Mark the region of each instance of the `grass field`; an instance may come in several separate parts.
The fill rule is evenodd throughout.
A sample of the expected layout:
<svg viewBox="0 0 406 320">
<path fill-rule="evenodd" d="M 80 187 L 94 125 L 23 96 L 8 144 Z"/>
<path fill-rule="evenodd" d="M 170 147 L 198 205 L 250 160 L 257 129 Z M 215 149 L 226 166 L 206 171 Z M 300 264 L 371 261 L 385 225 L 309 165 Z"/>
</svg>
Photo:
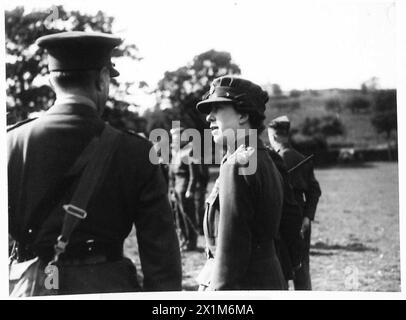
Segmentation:
<svg viewBox="0 0 406 320">
<path fill-rule="evenodd" d="M 349 290 L 372 291 L 400 291 L 400 254 L 399 223 L 398 168 L 396 163 L 371 163 L 362 168 L 338 168 L 316 171 L 317 176 L 323 189 L 323 195 L 320 201 L 317 214 L 317 223 L 313 229 L 311 259 L 311 267 L 313 278 L 314 290 Z"/>
<path fill-rule="evenodd" d="M 364 166 L 355 168 L 345 167 L 337 167 L 315 171 L 323 192 L 316 215 L 316 220 L 312 227 L 311 268 L 313 290 L 353 291 L 400 291 L 400 254 L 399 231 L 398 186 L 398 168 L 397 163 L 369 163 Z M 205 262 L 204 247 L 204 239 L 200 236 L 199 241 L 200 250 L 196 252 L 182 252 L 183 278 L 183 290 L 197 290 L 197 284 L 194 280 Z M 126 242 L 125 250 L 130 257 L 134 259 L 139 267 L 139 263 L 136 253 L 136 241 L 133 233 Z"/>
</svg>

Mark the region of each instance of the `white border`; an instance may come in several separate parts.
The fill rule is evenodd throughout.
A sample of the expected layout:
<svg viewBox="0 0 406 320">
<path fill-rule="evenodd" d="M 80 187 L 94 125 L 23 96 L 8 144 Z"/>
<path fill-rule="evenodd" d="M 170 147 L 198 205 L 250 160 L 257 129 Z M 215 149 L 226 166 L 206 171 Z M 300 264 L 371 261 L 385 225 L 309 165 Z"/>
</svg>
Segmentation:
<svg viewBox="0 0 406 320">
<path fill-rule="evenodd" d="M 406 272 L 405 248 L 406 234 L 406 219 L 403 215 L 405 207 L 405 198 L 400 197 L 399 211 L 400 215 L 401 269 L 401 292 L 347 292 L 315 291 L 309 292 L 287 291 L 274 291 L 226 292 L 175 292 L 165 293 L 161 292 L 151 293 L 126 293 L 81 295 L 50 297 L 44 298 L 53 300 L 66 299 L 126 299 L 149 300 L 161 299 L 165 300 L 174 299 L 190 300 L 201 299 L 226 299 L 235 300 L 248 299 L 271 300 L 290 299 L 294 300 L 301 299 L 369 299 L 373 300 L 380 299 L 384 300 L 391 299 L 405 299 L 405 281 L 403 276 Z M 398 101 L 398 126 L 399 148 L 399 195 L 405 194 L 404 174 L 405 148 L 405 132 L 402 123 L 405 119 L 406 97 L 405 93 L 406 81 L 406 40 L 405 36 L 406 24 L 406 3 L 401 0 L 396 0 L 397 36 L 397 79 Z M 6 160 L 5 127 L 0 135 L 0 178 L 1 188 L 0 199 L 1 211 L 0 224 L 1 231 L 0 238 L 0 257 L 2 257 L 0 265 L 0 297 L 8 298 L 8 284 L 7 277 L 8 273 L 7 262 L 8 248 L 7 198 Z M 2 13 L 0 20 L 0 43 L 4 44 L 0 52 L 0 66 L 1 70 L 0 89 L 0 95 L 4 110 L 6 100 L 5 72 L 4 21 L 3 1 L 0 6 Z M 346 2 L 394 2 L 388 1 L 342 0 Z M 2 124 L 5 126 L 5 111 L 1 115 Z M 34 299 L 45 299 L 43 298 L 30 298 Z"/>
</svg>

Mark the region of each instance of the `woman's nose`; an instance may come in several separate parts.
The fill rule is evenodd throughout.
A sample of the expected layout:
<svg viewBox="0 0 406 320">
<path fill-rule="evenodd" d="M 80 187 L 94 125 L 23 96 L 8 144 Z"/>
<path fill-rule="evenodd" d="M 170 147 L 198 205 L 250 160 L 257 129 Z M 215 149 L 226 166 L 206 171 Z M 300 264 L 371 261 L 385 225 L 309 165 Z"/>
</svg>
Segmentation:
<svg viewBox="0 0 406 320">
<path fill-rule="evenodd" d="M 213 112 L 212 110 L 206 117 L 206 121 L 209 122 L 210 122 L 214 121 L 214 117 Z"/>
</svg>

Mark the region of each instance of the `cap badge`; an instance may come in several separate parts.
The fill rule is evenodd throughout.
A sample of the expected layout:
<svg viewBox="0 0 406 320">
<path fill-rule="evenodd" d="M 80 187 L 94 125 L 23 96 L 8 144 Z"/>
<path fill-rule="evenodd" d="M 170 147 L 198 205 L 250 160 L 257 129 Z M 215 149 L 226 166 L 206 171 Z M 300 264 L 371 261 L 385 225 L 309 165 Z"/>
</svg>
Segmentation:
<svg viewBox="0 0 406 320">
<path fill-rule="evenodd" d="M 215 86 L 213 85 L 210 86 L 209 94 L 212 95 L 215 91 Z"/>
</svg>

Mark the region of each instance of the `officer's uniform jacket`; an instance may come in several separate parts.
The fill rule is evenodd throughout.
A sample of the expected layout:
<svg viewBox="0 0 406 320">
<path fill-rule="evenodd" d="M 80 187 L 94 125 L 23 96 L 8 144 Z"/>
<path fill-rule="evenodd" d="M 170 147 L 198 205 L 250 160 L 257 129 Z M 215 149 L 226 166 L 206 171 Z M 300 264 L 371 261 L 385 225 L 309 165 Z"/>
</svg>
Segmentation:
<svg viewBox="0 0 406 320">
<path fill-rule="evenodd" d="M 274 247 L 274 240 L 278 233 L 282 207 L 283 193 L 281 177 L 269 156 L 262 142 L 258 139 L 256 150 L 250 147 L 239 149 L 233 154 L 224 158 L 220 168 L 220 174 L 206 203 L 206 210 L 204 220 L 204 230 L 207 246 L 208 256 L 212 259 L 211 268 L 206 285 L 213 290 L 246 289 L 280 289 L 284 288 L 283 277 Z M 254 174 L 248 175 L 244 173 L 244 165 L 234 159 L 239 157 L 244 158 L 257 159 L 257 168 Z M 240 168 L 244 174 L 239 174 Z"/>
<path fill-rule="evenodd" d="M 145 139 L 137 135 L 122 132 L 115 152 L 102 184 L 98 186 L 89 202 L 87 210 L 88 216 L 79 225 L 73 233 L 67 250 L 74 250 L 75 246 L 85 243 L 117 244 L 121 246 L 135 224 L 137 235 L 139 252 L 144 278 L 144 290 L 179 290 L 181 286 L 181 271 L 179 247 L 167 195 L 167 188 L 159 166 L 151 164 L 148 155 L 152 145 Z M 59 102 L 37 119 L 14 129 L 8 133 L 8 183 L 9 205 L 9 230 L 12 237 L 23 244 L 30 244 L 30 248 L 36 252 L 53 247 L 61 230 L 64 211 L 59 209 L 54 212 L 38 227 L 32 218 L 39 201 L 48 193 L 54 190 L 49 190 L 70 168 L 93 137 L 100 135 L 105 125 L 89 101 L 78 98 Z M 50 203 L 51 207 L 60 208 L 63 203 L 69 203 L 79 177 L 70 177 L 63 180 L 63 190 L 59 196 L 64 198 L 54 203 Z"/>
<path fill-rule="evenodd" d="M 311 220 L 314 220 L 316 210 L 319 198 L 321 195 L 321 190 L 318 182 L 315 177 L 312 162 L 308 162 L 294 170 L 289 174 L 291 183 L 294 191 L 296 200 L 302 208 L 303 216 L 307 217 Z M 283 144 L 279 150 L 277 151 L 284 161 L 288 170 L 294 167 L 306 158 L 305 157 L 287 144 Z"/>
</svg>

